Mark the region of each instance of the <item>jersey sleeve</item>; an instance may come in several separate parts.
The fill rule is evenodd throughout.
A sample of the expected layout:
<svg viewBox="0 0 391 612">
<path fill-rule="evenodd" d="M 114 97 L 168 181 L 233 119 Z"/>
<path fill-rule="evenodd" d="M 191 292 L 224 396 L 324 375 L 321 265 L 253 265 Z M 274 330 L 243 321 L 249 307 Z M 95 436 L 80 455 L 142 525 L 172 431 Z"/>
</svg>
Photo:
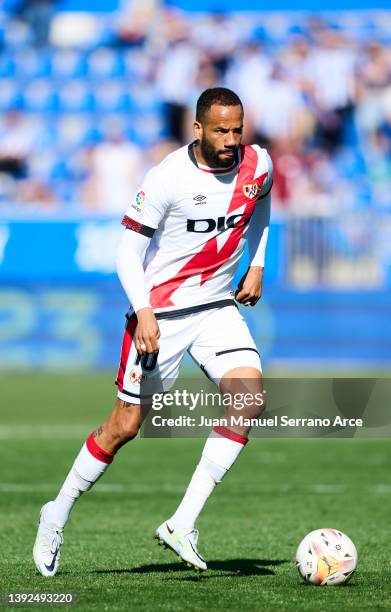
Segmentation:
<svg viewBox="0 0 391 612">
<path fill-rule="evenodd" d="M 262 203 L 255 207 L 250 223 L 248 231 L 248 252 L 249 254 L 250 266 L 257 266 L 264 267 L 265 263 L 265 254 L 269 231 L 270 215 L 270 204 L 271 198 L 270 193 L 263 197 Z"/>
<path fill-rule="evenodd" d="M 273 166 L 271 158 L 267 151 L 257 145 L 253 145 L 258 155 L 258 162 L 255 175 L 256 178 L 267 173 L 257 198 L 257 203 L 251 218 L 248 233 L 248 249 L 250 262 L 250 266 L 255 266 L 264 267 L 265 263 L 265 254 L 268 237 L 270 219 L 271 199 L 270 193 L 273 183 Z"/>
<path fill-rule="evenodd" d="M 255 178 L 266 172 L 267 172 L 267 176 L 263 182 L 261 189 L 258 196 L 258 200 L 265 198 L 270 192 L 272 188 L 273 182 L 273 165 L 272 160 L 266 149 L 261 148 L 259 145 L 252 145 L 257 152 L 258 156 L 258 162 L 256 171 Z"/>
<path fill-rule="evenodd" d="M 150 240 L 139 233 L 129 232 L 123 232 L 119 244 L 117 252 L 117 272 L 122 285 L 135 313 L 142 308 L 150 306 L 146 287 L 143 263 L 146 251 Z"/>
<path fill-rule="evenodd" d="M 141 187 L 133 197 L 129 206 L 122 220 L 122 224 L 127 228 L 151 238 L 165 214 L 169 201 L 168 190 L 166 182 L 166 178 L 162 173 L 161 166 L 156 166 L 147 173 Z"/>
</svg>

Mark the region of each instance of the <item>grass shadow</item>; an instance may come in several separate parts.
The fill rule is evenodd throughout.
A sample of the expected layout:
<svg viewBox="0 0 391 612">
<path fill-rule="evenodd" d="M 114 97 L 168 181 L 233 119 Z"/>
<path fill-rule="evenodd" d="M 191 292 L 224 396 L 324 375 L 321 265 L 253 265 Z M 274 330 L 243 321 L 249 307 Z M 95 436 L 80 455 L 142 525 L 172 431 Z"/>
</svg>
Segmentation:
<svg viewBox="0 0 391 612">
<path fill-rule="evenodd" d="M 275 575 L 275 571 L 271 568 L 290 562 L 286 560 L 258 559 L 242 559 L 217 560 L 208 561 L 208 569 L 213 571 L 222 572 L 228 576 L 236 576 Z M 187 572 L 190 570 L 181 563 L 157 563 L 144 565 L 128 569 L 124 568 L 120 569 L 97 569 L 92 573 L 101 574 L 133 574 L 156 573 L 179 572 Z M 200 574 L 204 577 L 214 577 L 207 572 L 206 574 Z M 192 579 L 199 580 L 198 576 L 193 578 L 181 578 L 184 579 Z"/>
</svg>

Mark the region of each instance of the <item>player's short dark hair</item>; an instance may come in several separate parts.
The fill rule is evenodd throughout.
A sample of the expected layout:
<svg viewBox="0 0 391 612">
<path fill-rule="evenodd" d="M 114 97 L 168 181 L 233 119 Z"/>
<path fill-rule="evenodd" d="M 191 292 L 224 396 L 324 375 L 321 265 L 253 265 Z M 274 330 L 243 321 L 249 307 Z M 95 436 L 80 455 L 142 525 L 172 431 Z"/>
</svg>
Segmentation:
<svg viewBox="0 0 391 612">
<path fill-rule="evenodd" d="M 198 99 L 196 109 L 196 121 L 201 122 L 204 120 L 206 113 L 210 110 L 211 106 L 215 104 L 223 106 L 236 106 L 240 105 L 243 111 L 243 105 L 238 95 L 230 89 L 221 87 L 207 89 L 202 93 Z"/>
</svg>

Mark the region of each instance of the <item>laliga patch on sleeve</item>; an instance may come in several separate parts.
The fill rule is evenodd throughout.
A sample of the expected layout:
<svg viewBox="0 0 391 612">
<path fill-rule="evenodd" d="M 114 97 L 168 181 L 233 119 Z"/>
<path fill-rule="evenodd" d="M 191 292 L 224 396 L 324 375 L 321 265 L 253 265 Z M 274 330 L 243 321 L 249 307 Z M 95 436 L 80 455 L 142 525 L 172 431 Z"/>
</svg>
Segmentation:
<svg viewBox="0 0 391 612">
<path fill-rule="evenodd" d="M 136 194 L 136 195 L 131 205 L 131 207 L 135 209 L 139 214 L 142 210 L 143 206 L 145 202 L 145 192 L 141 190 Z"/>
</svg>

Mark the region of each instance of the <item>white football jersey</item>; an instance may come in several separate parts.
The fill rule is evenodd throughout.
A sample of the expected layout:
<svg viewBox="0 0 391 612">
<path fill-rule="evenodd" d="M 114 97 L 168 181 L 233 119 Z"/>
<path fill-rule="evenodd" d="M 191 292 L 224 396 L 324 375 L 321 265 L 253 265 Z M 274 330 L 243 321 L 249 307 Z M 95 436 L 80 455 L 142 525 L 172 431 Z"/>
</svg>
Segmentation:
<svg viewBox="0 0 391 612">
<path fill-rule="evenodd" d="M 255 206 L 261 206 L 272 185 L 272 164 L 268 153 L 257 145 L 241 145 L 237 159 L 230 168 L 214 170 L 196 163 L 192 144 L 176 150 L 148 172 L 141 187 L 134 197 L 122 222 L 128 228 L 152 238 L 147 250 L 144 263 L 145 279 L 150 303 L 155 312 L 183 309 L 231 298 L 231 283 L 244 249 L 248 225 Z"/>
</svg>

